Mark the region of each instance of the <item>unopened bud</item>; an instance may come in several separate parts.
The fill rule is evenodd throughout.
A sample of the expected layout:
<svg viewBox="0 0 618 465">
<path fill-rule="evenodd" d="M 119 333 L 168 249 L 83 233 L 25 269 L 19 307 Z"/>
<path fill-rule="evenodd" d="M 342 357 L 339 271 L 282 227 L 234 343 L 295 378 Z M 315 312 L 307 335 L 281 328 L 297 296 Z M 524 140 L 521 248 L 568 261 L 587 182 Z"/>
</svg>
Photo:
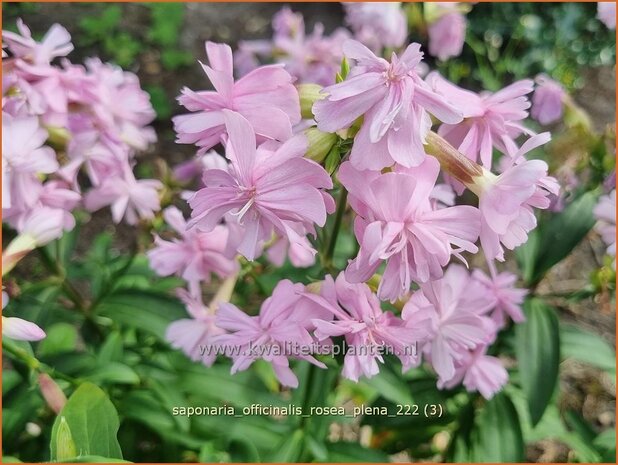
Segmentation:
<svg viewBox="0 0 618 465">
<path fill-rule="evenodd" d="M 337 135 L 330 133 L 325 133 L 314 127 L 307 129 L 304 133 L 308 141 L 308 149 L 306 155 L 308 158 L 321 164 L 326 156 L 337 141 Z"/>
<path fill-rule="evenodd" d="M 48 133 L 48 143 L 52 146 L 59 149 L 64 149 L 67 145 L 71 138 L 71 134 L 66 128 L 50 126 L 47 126 L 46 129 Z"/>
<path fill-rule="evenodd" d="M 439 162 L 443 170 L 467 186 L 474 185 L 476 180 L 483 177 L 487 172 L 480 165 L 469 159 L 440 136 L 431 130 L 427 136 L 426 140 L 425 151 L 430 155 L 434 156 Z"/>
<path fill-rule="evenodd" d="M 303 119 L 313 119 L 314 117 L 312 110 L 313 104 L 317 101 L 323 99 L 326 95 L 321 94 L 322 86 L 315 84 L 301 84 L 297 86 L 300 100 L 301 115 Z"/>
<path fill-rule="evenodd" d="M 77 457 L 77 450 L 68 424 L 64 416 L 61 416 L 56 437 L 56 457 L 57 461 L 62 462 Z"/>
<path fill-rule="evenodd" d="M 57 414 L 59 414 L 66 403 L 67 399 L 63 391 L 51 377 L 45 373 L 40 373 L 38 379 L 41 392 L 45 400 L 52 410 Z"/>
</svg>

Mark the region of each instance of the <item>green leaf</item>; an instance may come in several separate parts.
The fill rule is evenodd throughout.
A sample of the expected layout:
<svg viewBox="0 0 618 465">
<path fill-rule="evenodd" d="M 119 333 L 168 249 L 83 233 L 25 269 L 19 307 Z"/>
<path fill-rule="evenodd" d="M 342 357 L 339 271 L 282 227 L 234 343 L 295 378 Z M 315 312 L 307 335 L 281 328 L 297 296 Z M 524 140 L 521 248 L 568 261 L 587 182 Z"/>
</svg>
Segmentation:
<svg viewBox="0 0 618 465">
<path fill-rule="evenodd" d="M 78 335 L 75 326 L 67 323 L 58 323 L 46 329 L 47 337 L 40 342 L 37 349 L 37 354 L 40 356 L 48 356 L 62 353 L 75 351 Z"/>
<path fill-rule="evenodd" d="M 268 458 L 268 462 L 291 463 L 298 462 L 303 451 L 304 435 L 303 430 L 298 429 L 290 436 L 283 438 L 278 446 L 274 448 L 274 452 L 271 457 Z"/>
<path fill-rule="evenodd" d="M 131 462 L 114 458 L 106 457 L 95 455 L 82 455 L 73 459 L 67 460 L 63 460 L 62 463 L 133 463 Z"/>
<path fill-rule="evenodd" d="M 342 441 L 340 442 L 332 443 L 328 444 L 328 462 L 335 463 L 351 463 L 368 462 L 385 463 L 390 462 L 389 456 L 385 453 L 379 450 L 365 448 L 354 442 L 348 442 Z"/>
<path fill-rule="evenodd" d="M 122 459 L 122 453 L 117 438 L 119 423 L 118 415 L 112 403 L 104 392 L 94 384 L 87 382 L 80 385 L 70 398 L 54 422 L 51 438 L 51 460 L 57 460 L 57 446 L 59 427 L 63 417 L 70 430 L 76 451 L 80 455 L 97 455 L 114 459 Z"/>
<path fill-rule="evenodd" d="M 97 357 L 99 364 L 103 365 L 110 362 L 118 362 L 122 360 L 124 350 L 123 349 L 123 344 L 122 335 L 117 330 L 108 335 L 106 339 L 100 348 Z"/>
<path fill-rule="evenodd" d="M 530 234 L 528 242 L 517 249 L 517 256 L 524 279 L 529 286 L 538 283 L 551 268 L 569 255 L 572 251 L 588 233 L 595 224 L 595 219 L 593 215 L 593 209 L 597 201 L 597 192 L 587 192 L 576 199 L 560 213 L 540 220 L 537 229 Z"/>
<path fill-rule="evenodd" d="M 140 290 L 121 290 L 106 296 L 99 306 L 98 310 L 100 314 L 108 317 L 118 323 L 122 324 L 151 333 L 163 339 L 167 327 L 172 321 L 187 317 L 186 310 L 179 300 L 164 294 Z"/>
<path fill-rule="evenodd" d="M 560 340 L 558 319 L 553 308 L 537 298 L 526 299 L 524 306 L 526 321 L 516 327 L 516 351 L 522 388 L 528 400 L 528 404 L 532 425 L 536 425 L 541 418 L 553 394 L 557 383 L 560 358 Z"/>
<path fill-rule="evenodd" d="M 520 462 L 524 460 L 524 444 L 518 415 L 510 399 L 504 393 L 500 393 L 486 403 L 479 415 L 477 427 L 480 450 L 480 459 L 485 462 Z"/>
<path fill-rule="evenodd" d="M 571 358 L 596 367 L 605 371 L 615 377 L 616 371 L 616 357 L 615 352 L 609 344 L 599 335 L 573 325 L 564 324 L 560 326 L 561 355 L 563 359 Z"/>
<path fill-rule="evenodd" d="M 410 388 L 402 377 L 395 372 L 390 367 L 385 365 L 377 375 L 367 379 L 363 379 L 363 382 L 376 389 L 380 394 L 384 398 L 395 404 L 409 405 L 414 404 Z"/>
<path fill-rule="evenodd" d="M 104 384 L 137 384 L 140 382 L 140 378 L 134 370 L 128 366 L 117 362 L 110 362 L 101 366 L 84 376 L 85 379 L 101 385 Z"/>
</svg>

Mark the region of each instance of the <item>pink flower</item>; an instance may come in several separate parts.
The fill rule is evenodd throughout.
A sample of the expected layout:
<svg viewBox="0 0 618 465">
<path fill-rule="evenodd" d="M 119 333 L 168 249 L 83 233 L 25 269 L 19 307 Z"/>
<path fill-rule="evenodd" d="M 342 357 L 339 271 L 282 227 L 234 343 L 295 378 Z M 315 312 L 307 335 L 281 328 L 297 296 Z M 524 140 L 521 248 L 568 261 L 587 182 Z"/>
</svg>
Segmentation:
<svg viewBox="0 0 618 465">
<path fill-rule="evenodd" d="M 354 228 L 360 249 L 357 257 L 349 263 L 345 273 L 348 281 L 355 283 L 366 281 L 374 274 L 382 262 L 386 260 L 386 267 L 378 292 L 379 298 L 394 301 L 409 291 L 412 281 L 423 282 L 440 277 L 452 254 L 463 260 L 460 254 L 463 250 L 475 253 L 479 250 L 474 244 L 479 235 L 479 211 L 472 206 L 459 206 L 434 209 L 430 199 L 439 171 L 439 163 L 432 157 L 427 157 L 420 167 L 382 174 L 378 172 L 362 172 L 355 170 L 350 162 L 343 163 L 339 170 L 339 178 L 350 194 L 350 203 L 357 215 Z"/>
<path fill-rule="evenodd" d="M 601 236 L 604 242 L 608 245 L 607 254 L 616 257 L 616 190 L 614 189 L 609 195 L 601 197 L 597 205 L 594 210 L 595 217 L 597 218 L 598 222 L 595 229 Z"/>
<path fill-rule="evenodd" d="M 98 58 L 93 58 L 86 61 L 87 69 L 97 84 L 95 90 L 97 99 L 92 108 L 100 124 L 105 130 L 114 135 L 121 141 L 138 150 L 145 150 L 149 144 L 156 141 L 156 135 L 153 128 L 147 125 L 153 121 L 156 115 L 148 93 L 141 89 L 138 77 L 134 74 L 108 63 L 102 63 Z"/>
<path fill-rule="evenodd" d="M 508 382 L 508 373 L 498 358 L 492 356 L 486 355 L 487 346 L 480 346 L 473 351 L 462 354 L 462 359 L 458 363 L 454 377 L 447 381 L 439 380 L 438 385 L 440 389 L 454 387 L 462 382 L 466 389 L 470 392 L 474 392 L 478 391 L 485 399 L 491 399 Z"/>
<path fill-rule="evenodd" d="M 211 232 L 201 232 L 194 229 L 188 230 L 186 222 L 181 212 L 175 207 L 169 207 L 163 211 L 163 218 L 181 238 L 170 241 L 163 240 L 159 236 L 155 236 L 155 247 L 147 253 L 152 269 L 161 276 L 177 274 L 190 283 L 190 287 L 197 290 L 201 281 L 209 282 L 212 272 L 221 278 L 233 275 L 238 269 L 238 263 L 226 253 L 229 231 L 224 225 L 217 225 Z"/>
<path fill-rule="evenodd" d="M 202 155 L 198 155 L 192 159 L 181 163 L 179 165 L 175 166 L 173 172 L 175 177 L 182 182 L 189 182 L 202 175 L 203 171 L 209 169 L 219 169 L 227 171 L 228 163 L 224 157 L 213 150 L 212 150 Z"/>
<path fill-rule="evenodd" d="M 220 303 L 216 316 L 215 325 L 229 332 L 216 338 L 216 343 L 222 346 L 234 361 L 231 370 L 232 374 L 245 370 L 256 360 L 263 359 L 271 363 L 278 379 L 283 386 L 298 387 L 298 379 L 289 366 L 288 357 L 302 359 L 322 368 L 327 367 L 310 355 L 304 355 L 315 341 L 308 331 L 313 328 L 310 323 L 312 318 L 321 317 L 324 312 L 317 311 L 304 296 L 304 285 L 294 284 L 288 280 L 282 280 L 276 286 L 271 297 L 265 300 L 258 316 L 250 316 L 230 303 Z"/>
<path fill-rule="evenodd" d="M 550 206 L 549 194 L 558 195 L 559 186 L 554 178 L 547 176 L 548 166 L 543 160 L 525 160 L 522 155 L 551 140 L 549 133 L 542 133 L 527 140 L 513 156 L 513 165 L 497 176 L 486 170 L 468 188 L 478 195 L 481 214 L 481 224 L 480 241 L 486 256 L 490 260 L 504 261 L 504 247 L 511 250 L 526 242 L 528 238 L 528 232 L 537 227 L 533 208 L 546 209 Z"/>
<path fill-rule="evenodd" d="M 262 66 L 235 82 L 233 76 L 232 52 L 229 46 L 207 42 L 206 50 L 211 66 L 201 65 L 214 87 L 214 91 L 193 91 L 185 87 L 178 100 L 185 108 L 194 113 L 173 117 L 178 143 L 195 143 L 204 152 L 220 142 L 222 137 L 226 132 L 224 110 L 236 112 L 248 120 L 256 136 L 261 140 L 272 140 L 285 141 L 292 136 L 292 125 L 300 122 L 300 106 L 298 94 L 292 83 L 292 77 L 279 65 Z"/>
<path fill-rule="evenodd" d="M 40 327 L 33 323 L 16 317 L 6 317 L 2 316 L 2 336 L 15 340 L 36 341 L 40 340 L 46 337 L 45 332 Z M 2 310 L 9 304 L 9 298 L 7 293 L 3 291 L 2 294 Z"/>
<path fill-rule="evenodd" d="M 429 282 L 420 284 L 420 289 L 412 295 L 404 307 L 402 313 L 402 319 L 406 321 L 416 318 L 418 314 L 432 314 L 432 330 L 425 349 L 430 355 L 431 363 L 440 378 L 441 382 L 445 382 L 455 377 L 457 364 L 462 360 L 466 352 L 491 341 L 495 334 L 495 327 L 488 318 L 483 317 L 478 314 L 477 299 L 470 299 L 467 294 L 470 278 L 466 269 L 459 265 L 451 265 L 444 274 L 443 278 Z"/>
<path fill-rule="evenodd" d="M 453 124 L 461 121 L 461 114 L 442 97 L 433 92 L 417 73 L 417 68 L 423 57 L 418 43 L 410 44 L 400 58 L 393 53 L 390 63 L 374 54 L 359 42 L 349 40 L 344 43 L 344 54 L 348 58 L 356 61 L 357 65 L 343 82 L 323 89 L 328 97 L 315 103 L 313 109 L 319 130 L 333 132 L 351 126 L 358 117 L 364 116 L 363 124 L 355 138 L 350 159 L 355 168 L 379 170 L 397 163 L 407 167 L 418 166 L 424 160 L 425 154 L 423 147 L 425 137 L 431 126 L 430 112 L 442 121 Z"/>
<path fill-rule="evenodd" d="M 521 307 L 528 292 L 527 289 L 521 289 L 514 287 L 517 280 L 517 275 L 507 272 L 497 273 L 492 270 L 491 277 L 486 275 L 479 269 L 475 269 L 472 275 L 473 280 L 481 284 L 486 290 L 491 300 L 491 317 L 499 327 L 503 327 L 509 318 L 516 323 L 524 322 L 525 318 Z"/>
<path fill-rule="evenodd" d="M 315 326 L 315 336 L 321 341 L 337 336 L 345 336 L 346 343 L 350 348 L 344 359 L 343 376 L 357 382 L 360 376 L 371 377 L 379 373 L 378 362 L 384 363 L 383 355 L 386 348 L 399 357 L 405 365 L 409 365 L 416 357 L 416 343 L 427 335 L 422 326 L 407 327 L 402 320 L 391 313 L 382 311 L 379 300 L 366 284 L 351 284 L 345 280 L 344 274 L 340 273 L 335 282 L 329 274 L 322 284 L 320 295 L 306 294 L 308 299 L 330 313 L 334 319 L 313 319 L 312 322 Z"/>
<path fill-rule="evenodd" d="M 296 242 L 292 243 L 285 237 L 279 237 L 267 250 L 267 256 L 269 261 L 277 266 L 283 266 L 286 256 L 292 265 L 297 268 L 310 267 L 315 263 L 315 256 L 316 252 L 311 246 L 307 239 L 299 235 L 301 243 Z"/>
<path fill-rule="evenodd" d="M 40 182 L 37 176 L 41 174 L 49 174 L 58 169 L 58 164 L 54 150 L 44 145 L 48 136 L 47 131 L 41 128 L 37 117 L 13 117 L 3 113 L 2 122 L 3 193 L 7 193 L 8 197 L 3 197 L 3 208 L 13 207 L 24 208 L 31 206 L 36 200 L 35 194 Z"/>
<path fill-rule="evenodd" d="M 21 19 L 17 19 L 18 34 L 8 31 L 3 31 L 2 34 L 3 41 L 14 56 L 20 58 L 38 66 L 43 66 L 48 65 L 54 58 L 65 56 L 73 50 L 73 46 L 71 43 L 71 37 L 67 30 L 58 24 L 54 24 L 40 42 L 36 42 L 32 37 L 30 29 L 25 25 Z"/>
<path fill-rule="evenodd" d="M 597 2 L 597 17 L 600 21 L 604 23 L 608 29 L 615 29 L 616 25 L 616 2 Z"/>
<path fill-rule="evenodd" d="M 488 169 L 491 169 L 492 153 L 494 147 L 503 153 L 512 156 L 517 150 L 515 139 L 521 135 L 531 133 L 521 123 L 528 115 L 527 109 L 531 106 L 526 95 L 533 91 L 533 80 L 524 80 L 518 81 L 493 94 L 485 93 L 478 95 L 470 91 L 465 90 L 449 82 L 436 72 L 432 72 L 427 76 L 426 80 L 433 90 L 459 109 L 464 116 L 464 120 L 456 124 L 446 122 L 440 126 L 438 133 L 460 151 L 473 161 L 480 159 L 481 164 Z"/>
<path fill-rule="evenodd" d="M 128 166 L 124 171 L 124 176 L 110 177 L 104 180 L 101 185 L 90 191 L 84 198 L 84 206 L 91 211 L 95 211 L 107 205 L 111 206 L 113 222 L 119 223 L 124 217 L 128 224 L 136 224 L 139 219 L 150 219 L 154 217 L 154 213 L 160 209 L 160 205 L 157 190 L 163 186 L 159 180 L 136 180 Z"/>
<path fill-rule="evenodd" d="M 465 16 L 456 10 L 454 11 L 448 11 L 440 16 L 437 20 L 429 24 L 428 28 L 429 42 L 429 54 L 438 58 L 443 61 L 461 54 L 465 40 L 467 24 Z"/>
<path fill-rule="evenodd" d="M 563 114 L 563 100 L 566 94 L 564 89 L 559 83 L 544 75 L 540 75 L 536 77 L 537 86 L 533 95 L 532 101 L 531 116 L 540 123 L 544 125 L 548 125 L 561 119 Z"/>
<path fill-rule="evenodd" d="M 202 363 L 207 366 L 212 366 L 216 358 L 215 350 L 208 351 L 208 347 L 214 347 L 216 337 L 226 333 L 215 325 L 215 311 L 203 304 L 201 296 L 195 297 L 190 293 L 183 289 L 177 289 L 177 295 L 184 303 L 191 318 L 182 319 L 172 322 L 166 329 L 165 337 L 173 347 L 182 350 L 191 360 L 195 361 L 202 360 Z"/>
<path fill-rule="evenodd" d="M 198 191 L 189 201 L 192 210 L 192 221 L 188 224 L 208 232 L 229 212 L 242 228 L 243 234 L 237 251 L 250 260 L 254 260 L 261 250 L 260 242 L 270 239 L 274 230 L 292 244 L 305 245 L 304 235 L 308 232 L 314 232 L 314 225 L 324 226 L 327 213 L 334 211 L 334 200 L 323 189 L 333 188 L 331 178 L 320 165 L 302 157 L 307 148 L 304 136 L 295 136 L 273 152 L 265 148 L 256 149 L 256 138 L 248 121 L 237 113 L 224 109 L 223 114 L 229 136 L 227 147 L 227 156 L 232 162 L 229 172 L 217 169 L 206 170 L 203 180 L 206 187 Z"/>
<path fill-rule="evenodd" d="M 377 52 L 385 47 L 394 48 L 401 47 L 404 43 L 408 34 L 407 19 L 400 2 L 344 2 L 343 6 L 346 14 L 345 20 L 354 32 L 357 40 Z"/>
</svg>

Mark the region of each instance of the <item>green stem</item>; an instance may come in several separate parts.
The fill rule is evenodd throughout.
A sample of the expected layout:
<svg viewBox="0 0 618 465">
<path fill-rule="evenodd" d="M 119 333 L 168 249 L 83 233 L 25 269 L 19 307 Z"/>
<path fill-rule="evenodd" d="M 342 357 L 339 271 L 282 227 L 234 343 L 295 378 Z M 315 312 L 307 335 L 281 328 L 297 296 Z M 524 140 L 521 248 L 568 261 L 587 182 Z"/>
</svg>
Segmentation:
<svg viewBox="0 0 618 465">
<path fill-rule="evenodd" d="M 41 362 L 36 358 L 7 338 L 3 338 L 2 343 L 3 354 L 7 354 L 11 356 L 12 359 L 26 366 L 30 369 L 45 373 L 53 377 L 65 380 L 73 384 L 79 384 L 80 381 L 57 371 L 53 368 Z"/>
<path fill-rule="evenodd" d="M 54 260 L 47 252 L 44 248 L 39 248 L 38 250 L 46 267 L 61 280 L 61 287 L 67 296 L 75 305 L 82 312 L 89 318 L 89 311 L 87 302 L 68 279 L 64 270 L 57 260 Z"/>
<path fill-rule="evenodd" d="M 347 190 L 341 185 L 341 191 L 338 198 L 335 221 L 323 261 L 324 267 L 328 269 L 332 268 L 332 261 L 334 254 L 337 239 L 340 229 L 347 202 Z"/>
</svg>

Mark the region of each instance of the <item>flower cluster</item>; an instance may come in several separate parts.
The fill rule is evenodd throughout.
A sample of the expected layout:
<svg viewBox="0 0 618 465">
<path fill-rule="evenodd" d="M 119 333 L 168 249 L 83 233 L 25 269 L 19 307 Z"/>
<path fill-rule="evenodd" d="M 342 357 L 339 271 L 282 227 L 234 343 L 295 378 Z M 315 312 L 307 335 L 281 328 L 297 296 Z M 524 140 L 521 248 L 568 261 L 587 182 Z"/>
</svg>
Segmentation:
<svg viewBox="0 0 618 465">
<path fill-rule="evenodd" d="M 3 45 L 9 53 L 3 50 L 2 115 L 2 218 L 20 234 L 3 252 L 3 274 L 7 273 L 26 253 L 57 238 L 76 225 L 72 211 L 80 206 L 93 211 L 110 204 L 113 218 L 117 223 L 124 217 L 128 223 L 134 224 L 141 218 L 151 218 L 159 208 L 158 189 L 161 183 L 155 180 L 136 180 L 132 171 L 136 154 L 155 140 L 154 129 L 147 125 L 156 117 L 148 96 L 140 87 L 137 76 L 94 58 L 87 60 L 84 66 L 72 64 L 65 56 L 74 49 L 68 31 L 58 24 L 53 25 L 39 43 L 25 24 L 18 19 L 18 33 L 3 31 Z M 60 64 L 53 62 L 60 57 Z"/>
<path fill-rule="evenodd" d="M 508 376 L 500 360 L 487 352 L 502 327 L 525 320 L 521 307 L 527 290 L 516 288 L 516 275 L 496 270 L 495 260 L 505 261 L 505 249 L 512 250 L 526 242 L 529 232 L 536 226 L 535 209 L 547 209 L 560 188 L 543 160 L 526 159 L 530 152 L 550 141 L 549 133 L 536 134 L 525 127 L 534 81 L 522 80 L 494 93 L 475 93 L 452 84 L 434 71 L 425 77 L 421 44 L 413 43 L 384 59 L 373 51 L 404 44 L 400 37 L 381 35 L 384 42 L 368 46 L 354 39 L 345 40 L 340 47 L 345 66 L 331 71 L 325 82 L 320 73 L 299 73 L 287 54 L 280 55 L 278 64 L 256 67 L 240 79 L 234 80 L 232 51 L 225 45 L 206 43 L 209 65 L 202 65 L 215 90 L 195 92 L 184 88 L 180 101 L 190 113 L 173 118 L 179 142 L 197 145 L 197 158 L 177 168 L 176 176 L 189 180 L 202 172 L 197 191 L 186 194 L 192 217 L 186 222 L 177 209 L 165 211 L 165 219 L 182 238 L 170 242 L 156 237 L 156 246 L 149 254 L 153 268 L 162 275 L 177 274 L 188 282 L 190 292 L 180 291 L 195 325 L 184 319 L 169 326 L 168 339 L 195 360 L 200 346 L 203 363 L 212 364 L 218 354 L 233 359 L 232 372 L 245 370 L 258 358 L 270 362 L 280 383 L 293 388 L 299 384 L 289 359 L 302 359 L 325 369 L 321 356 L 344 344 L 343 376 L 354 381 L 377 374 L 386 352 L 398 357 L 405 372 L 424 361 L 436 371 L 440 389 L 460 384 L 489 398 L 501 388 Z M 322 256 L 324 276 L 308 286 L 282 279 L 254 317 L 224 299 L 202 305 L 200 284 L 214 274 L 230 284 L 237 273 L 236 254 L 251 262 L 263 255 L 281 265 L 286 255 L 295 266 L 310 265 L 327 232 L 326 217 L 336 209 L 329 190 L 335 188 L 340 192 L 335 223 L 351 217 L 359 249 L 340 273 Z M 398 24 L 399 5 L 378 10 L 386 17 L 369 21 L 372 5 L 349 5 L 345 7 L 357 38 L 386 24 Z M 286 36 L 302 37 L 303 19 L 286 8 L 274 18 L 277 41 Z M 322 142 L 340 151 L 333 178 L 310 155 Z M 490 273 L 451 262 L 453 257 L 467 266 L 467 256 L 483 251 Z M 300 103 L 303 99 L 303 118 L 307 118 L 305 87 L 293 84 L 313 79 L 311 118 L 301 125 Z M 477 205 L 463 201 L 466 190 L 478 197 Z M 225 157 L 210 150 L 220 143 L 225 148 Z M 548 106 L 541 92 L 534 106 Z M 494 149 L 502 155 L 497 164 Z M 434 20 L 448 14 L 441 10 Z M 553 113 L 545 108 L 536 114 Z"/>
<path fill-rule="evenodd" d="M 60 65 L 52 63 L 53 58 L 62 57 L 72 50 L 69 32 L 55 24 L 39 44 L 33 39 L 29 29 L 20 21 L 18 25 L 20 34 L 3 31 L 3 40 L 12 56 L 3 59 L 3 133 L 10 136 L 3 139 L 3 218 L 19 231 L 27 218 L 40 208 L 64 211 L 57 231 L 71 229 L 74 222 L 69 212 L 82 202 L 91 211 L 111 204 L 114 220 L 118 222 L 124 217 L 133 225 L 140 218 L 150 218 L 159 207 L 157 192 L 160 182 L 152 180 L 135 180 L 132 170 L 136 153 L 144 150 L 156 139 L 154 131 L 148 124 L 156 117 L 147 93 L 142 90 L 136 76 L 97 59 L 88 59 L 84 66 L 73 64 L 63 57 Z M 86 193 L 78 181 L 78 175 L 82 169 L 87 175 L 90 187 Z M 41 176 L 46 176 L 45 182 L 41 182 Z"/>
</svg>

